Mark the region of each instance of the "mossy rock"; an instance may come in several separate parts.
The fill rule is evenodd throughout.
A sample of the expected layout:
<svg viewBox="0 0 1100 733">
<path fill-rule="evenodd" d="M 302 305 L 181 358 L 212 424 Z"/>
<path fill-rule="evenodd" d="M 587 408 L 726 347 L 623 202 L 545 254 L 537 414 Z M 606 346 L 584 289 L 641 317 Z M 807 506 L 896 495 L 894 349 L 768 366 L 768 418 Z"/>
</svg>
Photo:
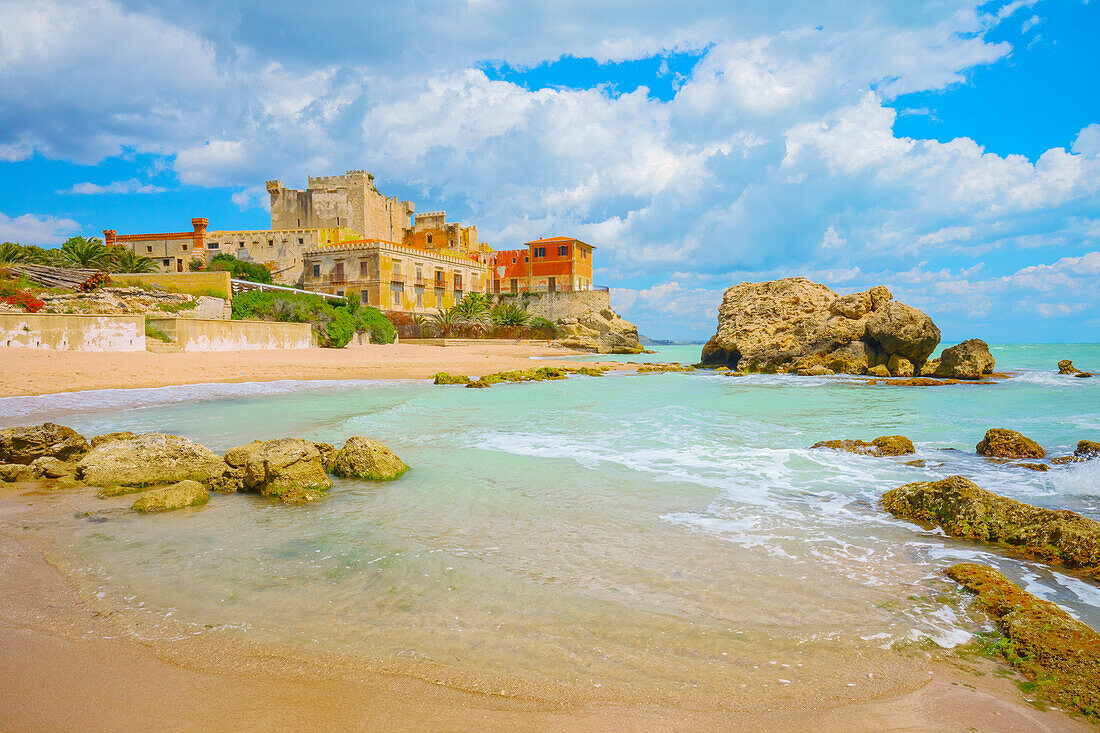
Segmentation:
<svg viewBox="0 0 1100 733">
<path fill-rule="evenodd" d="M 989 457 L 1016 458 L 1042 458 L 1046 457 L 1046 451 L 1035 441 L 1014 430 L 995 428 L 988 430 L 982 440 L 976 446 L 976 451 L 981 455 Z"/>
<path fill-rule="evenodd" d="M 691 365 L 685 365 L 678 363 L 647 363 L 638 367 L 637 374 L 658 373 L 665 373 L 688 372 L 695 371 L 695 367 Z"/>
<path fill-rule="evenodd" d="M 979 487 L 965 477 L 956 475 L 942 480 L 910 483 L 887 492 L 881 499 L 882 506 L 896 516 L 930 523 L 940 527 L 950 536 L 999 544 L 1035 559 L 1076 569 L 1096 580 L 1100 580 L 1100 523 L 1069 510 L 1053 510 L 1037 507 L 995 494 Z"/>
<path fill-rule="evenodd" d="M 887 366 L 879 364 L 869 368 L 866 373 L 869 376 L 879 378 L 888 378 L 892 376 Z"/>
<path fill-rule="evenodd" d="M 511 370 L 485 375 L 476 380 L 464 383 L 467 388 L 484 388 L 495 384 L 553 380 L 566 379 L 570 370 L 556 367 L 540 367 L 524 370 Z"/>
<path fill-rule="evenodd" d="M 471 383 L 470 377 L 463 375 L 454 375 L 444 372 L 435 373 L 432 378 L 435 385 L 467 385 Z"/>
<path fill-rule="evenodd" d="M 280 500 L 283 504 L 299 506 L 311 504 L 325 498 L 328 492 L 312 489 L 294 488 L 284 491 L 278 495 Z"/>
<path fill-rule="evenodd" d="M 132 510 L 143 513 L 151 513 L 167 511 L 206 504 L 210 496 L 206 488 L 196 481 L 185 480 L 176 484 L 147 491 L 133 503 Z"/>
<path fill-rule="evenodd" d="M 881 436 L 870 442 L 859 440 L 835 440 L 821 441 L 810 447 L 813 449 L 829 449 L 877 457 L 892 457 L 915 454 L 915 447 L 911 440 L 901 434 L 891 436 Z"/>
<path fill-rule="evenodd" d="M 945 573 L 975 595 L 975 606 L 989 616 L 1000 628 L 1008 640 L 997 649 L 1015 667 L 1036 682 L 1042 695 L 1060 703 L 1074 707 L 1084 713 L 1095 722 L 1100 716 L 1100 634 L 1052 603 L 1038 598 L 1023 590 L 994 569 L 975 563 L 961 563 L 948 568 Z"/>
<path fill-rule="evenodd" d="M 396 479 L 408 470 L 408 466 L 386 446 L 376 441 L 360 436 L 354 436 L 349 438 L 334 459 L 332 467 L 333 474 L 341 477 L 383 481 Z"/>
</svg>

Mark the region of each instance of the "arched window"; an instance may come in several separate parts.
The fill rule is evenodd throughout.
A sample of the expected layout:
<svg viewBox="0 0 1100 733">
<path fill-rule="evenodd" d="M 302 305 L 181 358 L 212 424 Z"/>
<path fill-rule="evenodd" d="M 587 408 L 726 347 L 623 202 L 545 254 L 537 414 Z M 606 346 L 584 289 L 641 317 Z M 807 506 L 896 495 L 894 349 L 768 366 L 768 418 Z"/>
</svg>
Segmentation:
<svg viewBox="0 0 1100 733">
<path fill-rule="evenodd" d="M 426 243 L 430 245 L 433 241 L 431 232 L 426 235 Z"/>
</svg>

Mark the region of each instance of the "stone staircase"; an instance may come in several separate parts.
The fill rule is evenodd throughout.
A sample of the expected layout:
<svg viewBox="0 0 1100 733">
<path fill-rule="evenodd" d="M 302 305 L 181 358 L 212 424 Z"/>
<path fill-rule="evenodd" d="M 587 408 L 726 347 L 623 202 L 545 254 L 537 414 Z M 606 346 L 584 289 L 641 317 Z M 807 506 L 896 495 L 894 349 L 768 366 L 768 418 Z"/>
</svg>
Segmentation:
<svg viewBox="0 0 1100 733">
<path fill-rule="evenodd" d="M 146 351 L 154 353 L 182 353 L 182 349 L 179 344 L 172 342 L 165 342 L 154 338 L 146 337 L 145 341 Z"/>
</svg>

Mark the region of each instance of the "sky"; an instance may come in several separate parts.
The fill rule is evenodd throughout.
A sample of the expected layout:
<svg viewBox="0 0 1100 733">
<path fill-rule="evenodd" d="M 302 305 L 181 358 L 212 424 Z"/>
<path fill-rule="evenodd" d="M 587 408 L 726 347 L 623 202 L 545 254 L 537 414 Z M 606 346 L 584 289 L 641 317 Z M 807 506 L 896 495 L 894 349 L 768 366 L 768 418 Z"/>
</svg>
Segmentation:
<svg viewBox="0 0 1100 733">
<path fill-rule="evenodd" d="M 845 294 L 885 283 L 897 298 L 931 314 L 949 341 L 978 336 L 992 342 L 1100 341 L 1100 43 L 1100 0 L 905 1 L 732 0 L 531 3 L 514 0 L 358 2 L 80 0 L 0 3 L 0 240 L 53 246 L 70 236 L 188 230 L 192 216 L 208 217 L 212 230 L 268 227 L 266 179 L 304 189 L 307 176 L 369 169 L 382 193 L 414 201 L 417 211 L 447 210 L 448 220 L 477 225 L 481 239 L 502 250 L 540 236 L 573 235 L 596 246 L 595 283 L 611 287 L 613 306 L 651 338 L 702 339 L 713 333 L 722 292 L 739 282 L 803 275 Z"/>
</svg>

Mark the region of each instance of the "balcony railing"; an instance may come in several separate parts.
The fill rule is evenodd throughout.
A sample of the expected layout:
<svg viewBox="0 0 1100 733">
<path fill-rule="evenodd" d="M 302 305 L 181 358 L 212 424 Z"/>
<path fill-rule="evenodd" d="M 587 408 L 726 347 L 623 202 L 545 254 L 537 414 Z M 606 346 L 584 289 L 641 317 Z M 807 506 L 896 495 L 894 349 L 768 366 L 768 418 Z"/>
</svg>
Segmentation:
<svg viewBox="0 0 1100 733">
<path fill-rule="evenodd" d="M 406 277 L 399 273 L 392 274 L 390 279 L 391 283 L 397 283 L 404 284 L 406 281 Z"/>
</svg>

